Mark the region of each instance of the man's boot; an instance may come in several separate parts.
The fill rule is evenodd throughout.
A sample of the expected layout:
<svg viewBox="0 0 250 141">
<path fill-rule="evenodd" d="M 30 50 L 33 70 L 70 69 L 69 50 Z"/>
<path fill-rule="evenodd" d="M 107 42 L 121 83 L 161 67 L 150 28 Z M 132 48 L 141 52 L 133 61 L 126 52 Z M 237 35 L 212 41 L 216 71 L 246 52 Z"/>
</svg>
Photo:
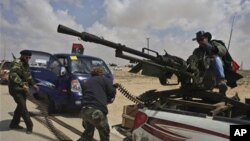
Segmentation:
<svg viewBox="0 0 250 141">
<path fill-rule="evenodd" d="M 226 80 L 220 80 L 218 83 L 219 93 L 224 95 L 225 96 L 226 96 L 226 92 L 228 88 L 227 87 Z"/>
</svg>

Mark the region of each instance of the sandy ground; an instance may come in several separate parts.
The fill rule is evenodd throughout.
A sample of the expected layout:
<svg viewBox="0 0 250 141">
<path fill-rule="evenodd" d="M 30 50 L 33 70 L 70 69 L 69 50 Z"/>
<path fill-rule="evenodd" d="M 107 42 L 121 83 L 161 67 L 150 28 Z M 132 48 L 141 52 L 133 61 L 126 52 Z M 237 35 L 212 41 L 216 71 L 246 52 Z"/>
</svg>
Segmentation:
<svg viewBox="0 0 250 141">
<path fill-rule="evenodd" d="M 148 90 L 156 89 L 157 90 L 164 90 L 177 88 L 180 86 L 162 86 L 159 82 L 158 78 L 143 76 L 139 74 L 133 74 L 128 72 L 129 68 L 123 68 L 123 70 L 118 71 L 114 71 L 115 78 L 115 82 L 122 84 L 131 94 L 135 95 L 139 95 Z M 133 104 L 133 102 L 132 102 L 125 97 L 118 91 L 117 92 L 116 98 L 113 103 L 109 105 L 109 113 L 108 117 L 109 119 L 110 125 L 120 124 L 122 121 L 122 117 L 121 117 L 123 110 L 123 106 Z M 238 93 L 241 100 L 241 102 L 245 102 L 246 97 L 250 98 L 250 71 L 245 71 L 247 72 L 239 72 L 244 75 L 244 78 L 238 81 L 238 86 L 235 88 L 231 89 L 229 88 L 227 92 L 227 96 L 229 97 L 234 96 L 236 92 Z M 171 80 L 174 81 L 176 80 Z"/>
</svg>

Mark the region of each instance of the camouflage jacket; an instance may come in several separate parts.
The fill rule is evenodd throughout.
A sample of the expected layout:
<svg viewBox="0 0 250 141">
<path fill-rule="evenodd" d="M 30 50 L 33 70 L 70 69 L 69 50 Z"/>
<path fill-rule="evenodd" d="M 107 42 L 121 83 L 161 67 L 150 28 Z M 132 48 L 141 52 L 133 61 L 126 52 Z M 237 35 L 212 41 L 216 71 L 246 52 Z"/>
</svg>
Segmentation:
<svg viewBox="0 0 250 141">
<path fill-rule="evenodd" d="M 10 93 L 15 91 L 19 91 L 23 89 L 21 88 L 26 84 L 33 86 L 36 84 L 34 80 L 32 78 L 29 68 L 29 64 L 24 62 L 19 59 L 15 59 L 12 63 L 11 68 L 9 74 L 9 89 Z"/>
<path fill-rule="evenodd" d="M 227 49 L 223 44 L 216 40 L 211 40 L 209 43 L 213 46 L 217 48 L 218 52 L 216 54 L 221 57 L 221 58 L 225 56 L 227 52 Z M 193 55 L 195 55 L 200 59 L 204 57 L 205 51 L 203 48 L 199 47 L 197 48 L 193 51 Z"/>
</svg>

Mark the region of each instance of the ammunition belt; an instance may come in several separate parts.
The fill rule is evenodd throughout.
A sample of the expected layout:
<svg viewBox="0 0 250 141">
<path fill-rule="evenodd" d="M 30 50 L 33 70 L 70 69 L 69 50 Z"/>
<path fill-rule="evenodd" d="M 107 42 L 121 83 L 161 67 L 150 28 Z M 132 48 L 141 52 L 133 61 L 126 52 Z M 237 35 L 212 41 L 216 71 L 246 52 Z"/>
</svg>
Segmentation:
<svg viewBox="0 0 250 141">
<path fill-rule="evenodd" d="M 126 89 L 120 84 L 119 83 L 117 88 L 121 93 L 122 94 L 127 98 L 133 102 L 137 104 L 141 104 L 144 105 L 144 102 L 140 100 L 135 96 L 133 95 Z"/>
</svg>

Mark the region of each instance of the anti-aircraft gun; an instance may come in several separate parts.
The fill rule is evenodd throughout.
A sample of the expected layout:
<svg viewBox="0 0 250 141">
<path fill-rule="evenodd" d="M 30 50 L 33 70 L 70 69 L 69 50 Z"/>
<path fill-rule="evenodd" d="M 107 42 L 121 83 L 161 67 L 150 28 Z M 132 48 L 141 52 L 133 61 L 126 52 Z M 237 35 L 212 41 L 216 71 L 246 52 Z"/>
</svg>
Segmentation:
<svg viewBox="0 0 250 141">
<path fill-rule="evenodd" d="M 215 84 L 214 83 L 210 76 L 206 76 L 205 74 L 201 75 L 202 74 L 201 70 L 197 66 L 198 62 L 196 58 L 193 56 L 190 57 L 187 62 L 181 58 L 169 54 L 165 51 L 165 55 L 159 55 L 159 53 L 153 50 L 146 48 L 142 48 L 142 51 L 135 50 L 119 43 L 116 43 L 106 40 L 105 39 L 86 32 L 79 32 L 62 25 L 59 25 L 57 31 L 60 33 L 68 34 L 69 35 L 76 36 L 87 42 L 92 42 L 106 46 L 112 48 L 116 50 L 116 57 L 117 57 L 129 60 L 133 62 L 139 63 L 131 69 L 130 72 L 137 73 L 142 70 L 141 74 L 151 76 L 158 77 L 162 85 L 173 85 L 168 83 L 167 79 L 170 79 L 173 74 L 177 75 L 178 81 L 177 85 L 180 81 L 182 88 L 186 87 L 191 87 L 205 89 L 205 90 L 214 88 Z M 125 52 L 135 56 L 130 56 L 123 53 Z M 229 78 L 235 81 L 237 80 L 234 78 Z M 149 51 L 153 53 L 145 53 Z M 238 75 L 237 79 L 241 78 Z M 150 55 L 154 53 L 156 55 Z M 206 61 L 204 58 L 204 64 Z"/>
<path fill-rule="evenodd" d="M 184 82 L 186 81 L 182 78 L 188 79 L 192 78 L 193 76 L 194 75 L 186 71 L 187 67 L 187 62 L 182 59 L 178 57 L 169 55 L 166 51 L 164 55 L 159 55 L 159 53 L 153 50 L 146 48 L 142 48 L 142 52 L 128 47 L 119 43 L 115 43 L 96 36 L 92 34 L 85 32 L 80 33 L 80 32 L 74 30 L 62 25 L 60 25 L 59 24 L 57 32 L 67 34 L 69 35 L 76 36 L 82 39 L 83 41 L 92 42 L 110 47 L 115 49 L 116 51 L 116 57 L 117 57 L 129 60 L 132 62 L 137 62 L 138 64 L 131 69 L 130 72 L 135 73 L 137 73 L 142 70 L 142 75 L 146 75 L 151 76 L 158 77 L 162 85 L 168 85 L 167 80 L 168 79 L 175 73 L 178 78 L 179 82 Z M 146 50 L 151 52 L 156 55 L 151 55 L 147 53 L 146 54 Z M 131 56 L 124 54 L 124 52 L 131 54 L 135 56 Z M 137 56 L 142 58 L 133 57 Z"/>
<path fill-rule="evenodd" d="M 242 108 L 244 113 L 249 109 L 249 105 L 244 104 L 235 99 L 239 98 L 237 96 L 229 98 L 216 92 L 210 91 L 215 87 L 215 83 L 213 79 L 205 74 L 200 72 L 201 70 L 195 66 L 198 63 L 195 57 L 190 57 L 188 62 L 179 57 L 173 56 L 169 54 L 165 51 L 165 55 L 161 55 L 157 52 L 153 50 L 146 48 L 142 48 L 142 51 L 135 50 L 119 43 L 115 43 L 104 39 L 104 38 L 85 32 L 79 32 L 60 24 L 56 30 L 60 33 L 66 34 L 78 37 L 87 42 L 91 42 L 99 44 L 115 49 L 116 57 L 117 57 L 129 60 L 133 62 L 137 62 L 137 65 L 132 68 L 129 72 L 136 73 L 141 72 L 141 74 L 149 76 L 158 77 L 162 85 L 174 85 L 168 81 L 174 73 L 177 77 L 178 83 L 173 84 L 180 84 L 180 88 L 172 90 L 159 91 L 153 90 L 148 91 L 135 98 L 130 98 L 137 102 L 140 101 L 139 103 L 146 105 L 151 105 L 157 101 L 161 101 L 159 103 L 173 102 L 175 100 L 169 100 L 169 98 L 174 99 L 178 98 L 182 98 L 190 101 L 194 98 L 200 98 L 208 102 L 219 102 L 223 101 Z M 190 102 L 183 102 L 178 101 L 184 105 L 190 105 Z M 124 95 L 131 95 L 125 90 L 123 90 Z M 193 105 L 198 106 L 206 107 L 206 105 L 202 104 Z M 206 62 L 205 58 L 202 62 Z M 151 52 L 150 54 L 147 52 Z"/>
</svg>

